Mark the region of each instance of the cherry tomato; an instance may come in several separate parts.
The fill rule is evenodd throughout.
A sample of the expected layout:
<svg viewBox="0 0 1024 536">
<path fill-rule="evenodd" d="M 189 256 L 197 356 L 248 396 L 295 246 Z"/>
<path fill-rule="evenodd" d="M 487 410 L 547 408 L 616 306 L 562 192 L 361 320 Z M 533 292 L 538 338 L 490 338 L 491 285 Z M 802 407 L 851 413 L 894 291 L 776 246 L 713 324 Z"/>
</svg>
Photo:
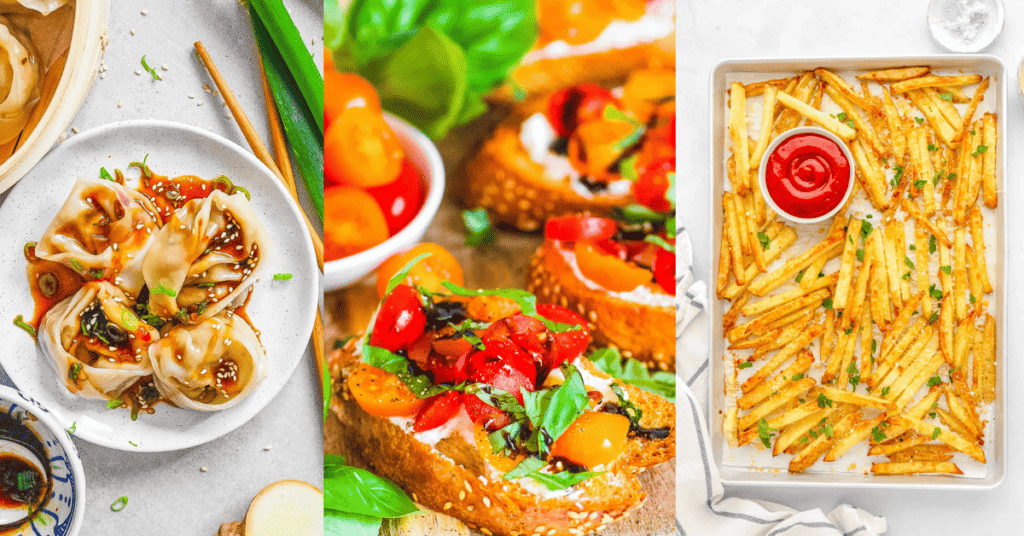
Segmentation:
<svg viewBox="0 0 1024 536">
<path fill-rule="evenodd" d="M 379 112 L 365 107 L 352 107 L 346 109 L 333 120 L 325 132 L 324 143 L 324 171 L 327 182 L 331 184 L 346 184 L 365 188 L 391 184 L 398 178 L 405 156 L 400 141 Z"/>
<path fill-rule="evenodd" d="M 482 425 L 485 430 L 492 431 L 499 429 L 510 424 L 511 418 L 507 413 L 500 409 L 492 407 L 475 395 L 470 395 L 464 396 L 464 403 L 468 414 L 473 422 Z"/>
<path fill-rule="evenodd" d="M 406 285 L 398 285 L 385 299 L 377 315 L 369 344 L 395 352 L 405 349 L 423 335 L 426 324 L 426 316 L 421 303 L 420 295 L 413 287 Z"/>
<path fill-rule="evenodd" d="M 468 340 L 461 338 L 437 339 L 432 342 L 433 351 L 428 360 L 425 368 L 433 374 L 436 383 L 449 383 L 458 384 L 468 379 L 469 375 L 468 371 L 469 359 L 475 348 Z"/>
<path fill-rule="evenodd" d="M 672 205 L 666 197 L 666 193 L 670 185 L 668 174 L 675 171 L 675 158 L 662 159 L 640 166 L 638 170 L 638 179 L 634 186 L 634 195 L 639 203 L 657 212 L 667 212 L 672 210 Z"/>
<path fill-rule="evenodd" d="M 599 285 L 612 292 L 628 292 L 651 281 L 654 275 L 649 271 L 597 250 L 593 244 L 586 242 L 576 242 L 575 249 L 576 258 L 579 269 L 584 276 Z"/>
<path fill-rule="evenodd" d="M 526 351 L 543 355 L 547 353 L 549 344 L 546 326 L 538 319 L 520 314 L 499 320 L 491 325 L 484 334 L 482 338 L 486 340 L 507 338 Z"/>
<path fill-rule="evenodd" d="M 453 391 L 449 391 L 444 393 L 428 398 L 419 411 L 414 422 L 413 427 L 413 432 L 422 432 L 436 428 L 446 423 L 457 414 L 462 403 L 463 393 Z"/>
<path fill-rule="evenodd" d="M 401 172 L 395 182 L 382 186 L 367 188 L 367 192 L 375 198 L 383 210 L 388 224 L 390 234 L 395 235 L 409 224 L 419 212 L 423 202 L 423 185 L 417 170 L 407 160 L 403 160 Z"/>
<path fill-rule="evenodd" d="M 325 46 L 324 49 L 324 72 L 334 70 L 333 52 Z"/>
<path fill-rule="evenodd" d="M 349 376 L 347 382 L 353 397 L 362 409 L 372 415 L 383 417 L 402 417 L 415 415 L 425 401 L 416 397 L 397 376 L 380 369 L 361 363 Z"/>
<path fill-rule="evenodd" d="M 548 100 L 547 117 L 558 137 L 568 138 L 578 126 L 586 122 L 603 117 L 605 108 L 609 105 L 621 109 L 621 105 L 608 89 L 592 84 L 583 84 L 563 89 L 553 94 Z"/>
<path fill-rule="evenodd" d="M 560 366 L 563 362 L 572 361 L 582 355 L 589 345 L 590 337 L 587 322 L 583 317 L 565 307 L 549 304 L 541 304 L 537 306 L 537 313 L 553 322 L 570 325 L 578 325 L 581 329 L 551 334 L 552 341 L 545 372 L 552 370 Z"/>
<path fill-rule="evenodd" d="M 388 239 L 388 229 L 385 216 L 375 199 L 362 189 L 345 186 L 331 186 L 324 189 L 325 222 L 324 230 L 325 256 L 327 260 L 333 260 L 353 255 L 377 245 Z"/>
<path fill-rule="evenodd" d="M 624 244 L 610 239 L 605 239 L 595 243 L 600 249 L 606 253 L 622 260 L 628 260 L 628 249 Z"/>
<path fill-rule="evenodd" d="M 570 137 L 568 147 L 568 157 L 574 169 L 595 179 L 603 179 L 618 178 L 619 170 L 616 163 L 629 146 L 628 139 L 636 133 L 638 126 L 625 120 L 606 120 L 600 119 L 581 124 Z"/>
<path fill-rule="evenodd" d="M 444 281 L 449 281 L 459 286 L 463 286 L 463 271 L 454 256 L 441 246 L 431 243 L 422 243 L 404 252 L 396 254 L 384 261 L 377 271 L 377 287 L 380 297 L 384 296 L 389 280 L 403 268 L 411 260 L 425 253 L 430 253 L 430 256 L 423 259 L 413 266 L 403 283 L 421 286 L 433 292 L 442 292 L 447 290 L 440 284 Z"/>
<path fill-rule="evenodd" d="M 598 37 L 604 29 L 615 18 L 615 13 L 600 9 L 584 9 L 588 1 L 580 0 L 547 0 L 537 2 L 537 16 L 542 40 L 547 42 L 560 40 L 572 45 L 578 45 L 592 41 Z"/>
<path fill-rule="evenodd" d="M 667 293 L 674 296 L 676 294 L 675 275 L 676 262 L 674 253 L 659 247 L 658 249 L 653 267 L 654 277 L 659 286 Z"/>
<path fill-rule="evenodd" d="M 347 108 L 360 107 L 367 108 L 379 114 L 381 112 L 381 108 L 377 92 L 373 85 L 359 75 L 352 73 L 342 73 L 329 69 L 324 71 L 324 108 L 325 128 L 342 114 Z"/>
<path fill-rule="evenodd" d="M 628 418 L 622 415 L 598 412 L 587 412 L 574 421 L 566 431 L 556 439 L 551 448 L 551 458 L 563 458 L 590 469 L 612 462 L 622 453 L 625 448 L 630 422 Z"/>
<path fill-rule="evenodd" d="M 534 391 L 535 387 L 537 371 L 534 362 L 525 351 L 510 341 L 503 339 L 490 339 L 485 342 L 485 349 L 475 353 L 470 357 L 472 371 L 469 377 L 474 381 L 491 385 L 512 395 L 521 403 L 523 402 L 522 388 L 530 392 Z"/>
<path fill-rule="evenodd" d="M 422 335 L 407 348 L 408 359 L 414 362 L 422 368 L 426 366 L 430 357 L 432 349 L 432 342 L 435 336 L 434 332 L 427 332 Z"/>
<path fill-rule="evenodd" d="M 588 240 L 597 241 L 608 239 L 615 235 L 618 230 L 618 226 L 614 219 L 582 215 L 568 215 L 549 219 L 545 226 L 545 235 L 548 239 L 566 241 Z"/>
</svg>

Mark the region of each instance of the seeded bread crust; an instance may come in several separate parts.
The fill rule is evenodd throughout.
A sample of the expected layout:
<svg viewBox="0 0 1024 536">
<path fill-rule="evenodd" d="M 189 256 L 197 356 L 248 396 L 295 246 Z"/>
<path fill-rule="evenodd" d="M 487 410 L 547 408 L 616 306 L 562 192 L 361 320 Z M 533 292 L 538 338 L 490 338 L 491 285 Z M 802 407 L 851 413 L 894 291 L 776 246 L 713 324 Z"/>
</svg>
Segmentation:
<svg viewBox="0 0 1024 536">
<path fill-rule="evenodd" d="M 671 431 L 667 439 L 651 441 L 630 436 L 624 453 L 607 472 L 577 485 L 579 492 L 569 497 L 541 498 L 514 481 L 488 480 L 481 470 L 482 463 L 458 463 L 410 435 L 387 419 L 373 416 L 362 410 L 349 393 L 346 378 L 358 362 L 355 352 L 355 339 L 329 356 L 328 363 L 333 381 L 332 410 L 342 424 L 343 440 L 358 452 L 374 472 L 398 483 L 414 501 L 431 509 L 457 518 L 486 535 L 522 536 L 529 535 L 577 535 L 588 534 L 628 515 L 641 506 L 646 496 L 640 485 L 638 474 L 653 466 L 671 459 L 675 452 L 675 406 L 658 396 L 624 385 L 627 397 L 643 409 L 642 427 L 668 427 Z M 606 375 L 584 359 L 579 362 L 592 374 L 602 377 Z M 452 436 L 451 440 L 467 445 L 461 437 Z M 480 452 L 473 446 L 462 451 Z"/>
<path fill-rule="evenodd" d="M 540 230 L 548 218 L 588 211 L 594 215 L 611 216 L 613 208 L 627 205 L 634 202 L 633 194 L 619 195 L 598 194 L 591 197 L 584 197 L 571 188 L 569 177 L 557 180 L 547 176 L 542 165 L 532 160 L 520 140 L 519 135 L 522 123 L 540 101 L 531 101 L 500 123 L 492 136 L 483 143 L 479 152 L 464 165 L 466 186 L 463 190 L 465 205 L 486 208 L 495 222 L 531 232 Z"/>
<path fill-rule="evenodd" d="M 633 70 L 654 67 L 674 67 L 676 59 L 675 33 L 652 42 L 631 47 L 573 57 L 541 60 L 520 65 L 513 72 L 511 78 L 529 95 L 551 92 L 561 88 L 586 82 L 597 83 L 612 83 L 624 80 Z M 497 102 L 515 102 L 516 89 L 507 83 L 491 93 L 488 97 Z"/>
<path fill-rule="evenodd" d="M 589 288 L 579 279 L 551 241 L 546 242 L 532 255 L 525 288 L 537 296 L 539 302 L 561 305 L 581 314 L 589 323 L 589 327 L 596 346 L 616 346 L 625 357 L 629 357 L 642 361 L 650 368 L 669 371 L 675 371 L 675 308 L 638 303 L 611 296 L 606 292 Z"/>
</svg>

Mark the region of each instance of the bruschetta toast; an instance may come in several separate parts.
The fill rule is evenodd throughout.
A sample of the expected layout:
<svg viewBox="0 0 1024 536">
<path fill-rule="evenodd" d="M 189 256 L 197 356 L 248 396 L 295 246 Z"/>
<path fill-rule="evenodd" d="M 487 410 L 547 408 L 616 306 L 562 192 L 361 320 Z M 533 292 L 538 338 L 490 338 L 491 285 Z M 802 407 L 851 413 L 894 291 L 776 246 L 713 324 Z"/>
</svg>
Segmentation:
<svg viewBox="0 0 1024 536">
<path fill-rule="evenodd" d="M 327 359 L 333 384 L 332 410 L 340 420 L 345 442 L 360 453 L 372 470 L 398 483 L 419 504 L 459 519 L 482 533 L 513 536 L 532 534 L 562 535 L 590 533 L 628 515 L 642 504 L 646 496 L 637 474 L 675 456 L 674 405 L 662 397 L 633 387 L 602 372 L 583 355 L 590 342 L 585 320 L 563 307 L 536 304 L 532 295 L 520 290 L 477 291 L 447 284 L 449 292 L 437 293 L 398 284 L 387 294 L 367 334 L 350 340 Z"/>
</svg>

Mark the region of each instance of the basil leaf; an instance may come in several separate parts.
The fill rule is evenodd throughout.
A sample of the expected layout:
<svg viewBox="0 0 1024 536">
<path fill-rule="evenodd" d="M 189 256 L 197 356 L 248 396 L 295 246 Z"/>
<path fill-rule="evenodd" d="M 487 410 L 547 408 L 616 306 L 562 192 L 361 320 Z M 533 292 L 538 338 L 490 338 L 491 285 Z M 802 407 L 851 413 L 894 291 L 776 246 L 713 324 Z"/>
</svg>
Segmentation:
<svg viewBox="0 0 1024 536">
<path fill-rule="evenodd" d="M 345 465 L 344 458 L 334 455 L 324 454 L 324 508 L 359 515 L 390 518 L 399 517 L 418 512 L 418 509 L 401 488 L 391 481 L 364 470 Z"/>
<path fill-rule="evenodd" d="M 482 208 L 474 210 L 466 210 L 462 212 L 462 219 L 467 229 L 467 233 L 465 239 L 465 245 L 475 247 L 492 244 L 496 241 L 496 235 L 495 230 L 488 216 L 487 210 Z"/>
<path fill-rule="evenodd" d="M 675 377 L 671 372 L 657 372 L 651 373 L 641 362 L 631 359 L 624 360 L 618 350 L 614 348 L 603 348 L 593 352 L 588 357 L 596 367 L 609 375 L 641 389 L 661 396 L 671 402 L 675 401 L 676 390 Z"/>
<path fill-rule="evenodd" d="M 661 237 L 656 235 L 647 235 L 644 240 L 645 242 L 652 243 L 665 250 L 672 253 L 675 253 L 675 245 L 671 244 Z M 763 234 L 764 233 L 759 233 L 759 236 Z M 763 235 L 766 237 L 768 235 Z M 764 243 L 762 240 L 762 244 Z"/>
<path fill-rule="evenodd" d="M 492 386 L 485 384 L 474 384 L 464 389 L 467 395 L 474 395 L 488 405 L 495 408 L 512 413 L 517 416 L 521 417 L 527 414 L 527 410 L 519 403 L 515 396 L 507 392 Z"/>
<path fill-rule="evenodd" d="M 341 512 L 334 510 L 325 509 L 323 523 L 323 536 L 377 536 L 380 532 L 382 523 L 382 519 L 378 517 Z"/>
<path fill-rule="evenodd" d="M 581 374 L 571 365 L 563 369 L 566 381 L 557 387 L 550 396 L 544 394 L 547 390 L 536 393 L 531 393 L 528 398 L 524 389 L 524 403 L 534 406 L 526 411 L 535 429 L 537 437 L 536 450 L 542 455 L 547 453 L 551 444 L 561 436 L 583 412 L 588 406 L 589 398 Z"/>
<path fill-rule="evenodd" d="M 586 471 L 578 473 L 573 473 L 566 471 L 555 474 L 542 473 L 538 471 L 548 464 L 537 457 L 527 457 L 514 468 L 503 476 L 503 480 L 509 480 L 528 477 L 536 481 L 549 490 L 561 490 L 603 473 Z"/>
<path fill-rule="evenodd" d="M 668 216 L 657 212 L 645 206 L 637 204 L 633 204 L 623 207 L 617 207 L 613 208 L 613 213 L 616 219 L 630 223 L 660 222 L 666 220 Z"/>
<path fill-rule="evenodd" d="M 456 386 L 442 385 L 435 385 L 427 375 L 415 375 L 409 372 L 409 363 L 407 359 L 382 348 L 376 347 L 364 341 L 362 353 L 363 362 L 367 364 L 398 376 L 401 381 L 419 398 L 426 398 L 452 390 L 463 390 L 466 386 L 462 384 Z"/>
<path fill-rule="evenodd" d="M 455 284 L 449 281 L 445 281 L 441 284 L 454 295 L 465 297 L 490 296 L 495 296 L 509 298 L 516 302 L 520 307 L 524 315 L 532 316 L 536 315 L 536 296 L 527 291 L 518 289 L 468 289 Z"/>
<path fill-rule="evenodd" d="M 503 475 L 503 480 L 509 480 L 526 477 L 547 465 L 545 461 L 535 457 L 527 457 L 514 468 Z"/>
</svg>

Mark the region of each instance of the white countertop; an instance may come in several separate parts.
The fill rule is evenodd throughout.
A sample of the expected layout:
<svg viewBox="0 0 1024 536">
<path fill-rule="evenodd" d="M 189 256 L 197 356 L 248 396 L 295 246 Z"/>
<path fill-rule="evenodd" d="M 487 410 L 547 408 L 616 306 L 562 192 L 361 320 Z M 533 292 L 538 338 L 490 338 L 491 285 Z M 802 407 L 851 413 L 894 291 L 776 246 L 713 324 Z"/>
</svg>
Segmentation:
<svg viewBox="0 0 1024 536">
<path fill-rule="evenodd" d="M 904 56 L 946 53 L 931 39 L 926 22 L 927 0 L 859 0 L 855 2 L 831 0 L 682 0 L 678 15 L 679 77 L 680 170 L 686 178 L 678 184 L 680 199 L 709 199 L 710 191 L 709 76 L 716 63 L 727 58 L 825 57 L 836 56 Z M 1008 433 L 1008 471 L 1004 483 L 994 490 L 969 492 L 802 489 L 727 487 L 727 494 L 773 501 L 801 510 L 819 508 L 827 512 L 840 503 L 851 503 L 888 519 L 889 534 L 901 536 L 933 534 L 1013 534 L 1020 530 L 1019 512 L 1024 501 L 1024 472 L 1019 453 L 1024 437 L 1024 427 L 1013 425 Z M 1008 77 L 1007 117 L 1008 133 L 1002 142 L 1016 144 L 1024 134 L 1022 101 L 1013 84 L 1024 46 L 1024 2 L 1006 1 L 1006 23 L 1001 35 L 983 53 L 996 55 L 1005 63 Z M 696 276 L 708 282 L 710 274 L 709 243 L 711 234 L 709 203 L 702 201 L 686 208 L 680 216 L 694 243 Z M 1009 188 L 1000 201 L 1019 208 L 1022 192 L 1014 179 L 1024 168 L 1024 154 L 1010 147 L 1006 175 Z M 1020 330 L 1007 333 L 1008 377 L 1014 386 L 1021 375 L 1014 359 L 1024 346 Z M 1023 315 L 1020 278 L 1008 278 L 1008 312 L 1011 326 Z M 1024 259 L 1024 233 L 1009 232 L 1009 266 L 1019 267 Z M 1007 389 L 1008 422 L 1012 424 L 1024 410 L 1024 398 L 1011 387 Z M 1024 212 L 1008 211 L 1009 228 L 1024 227 Z"/>
<path fill-rule="evenodd" d="M 112 450 L 76 440 L 86 472 L 87 506 L 82 535 L 214 536 L 222 522 L 242 520 L 251 498 L 268 483 L 283 479 L 298 479 L 322 486 L 321 390 L 315 375 L 311 349 L 307 347 L 293 377 L 269 406 L 243 427 L 207 444 L 182 451 L 159 454 L 140 454 Z M 80 131 L 120 120 L 151 118 L 171 120 L 205 127 L 247 148 L 247 144 L 220 98 L 204 91 L 203 84 L 213 84 L 191 45 L 201 39 L 265 141 L 269 145 L 263 93 L 256 66 L 256 53 L 248 15 L 237 0 L 111 0 L 109 42 L 103 63 L 106 68 L 71 125 Z M 316 61 L 322 66 L 322 4 L 317 0 L 284 0 Z M 143 70 L 140 61 L 143 55 L 164 79 L 156 82 Z M 117 513 L 109 506 L 121 496 L 128 496 L 128 505 Z M 0 382 L 12 384 L 1 372 Z"/>
</svg>

